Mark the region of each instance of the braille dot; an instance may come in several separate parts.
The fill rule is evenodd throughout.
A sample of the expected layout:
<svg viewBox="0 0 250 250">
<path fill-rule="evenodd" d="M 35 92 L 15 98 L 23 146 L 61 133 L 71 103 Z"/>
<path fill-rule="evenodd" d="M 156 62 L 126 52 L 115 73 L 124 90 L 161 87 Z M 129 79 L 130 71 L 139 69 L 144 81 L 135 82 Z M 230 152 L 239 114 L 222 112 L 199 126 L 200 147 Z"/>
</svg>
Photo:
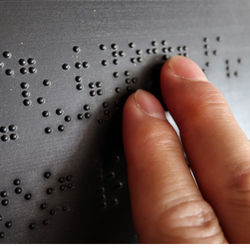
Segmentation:
<svg viewBox="0 0 250 250">
<path fill-rule="evenodd" d="M 225 63 L 228 64 L 229 64 L 229 60 L 226 60 Z"/>
<path fill-rule="evenodd" d="M 219 42 L 221 42 L 222 38 L 221 40 L 221 37 L 217 37 L 216 41 L 217 40 Z"/>
<path fill-rule="evenodd" d="M 44 174 L 44 178 L 48 178 L 47 179 L 51 177 L 51 172 L 45 172 Z"/>
<path fill-rule="evenodd" d="M 104 102 L 103 105 L 104 108 L 107 108 L 108 107 L 108 103 L 106 102 Z"/>
<path fill-rule="evenodd" d="M 102 44 L 98 47 L 102 50 L 106 50 L 106 46 L 103 44 Z"/>
<path fill-rule="evenodd" d="M 113 57 L 118 57 L 118 52 L 116 51 L 115 50 L 112 54 Z"/>
<path fill-rule="evenodd" d="M 43 225 L 49 225 L 50 221 L 48 219 L 44 219 L 46 220 L 43 220 Z"/>
<path fill-rule="evenodd" d="M 118 65 L 119 64 L 119 60 L 118 59 L 114 59 L 113 62 L 114 65 Z"/>
<path fill-rule="evenodd" d="M 45 129 L 45 133 L 49 134 L 52 133 L 52 129 L 50 127 L 46 127 Z"/>
<path fill-rule="evenodd" d="M 21 74 L 27 74 L 28 73 L 28 69 L 24 68 L 21 68 L 20 71 Z"/>
<path fill-rule="evenodd" d="M 69 116 L 65 116 L 64 120 L 67 122 L 70 122 L 71 121 L 71 117 Z"/>
<path fill-rule="evenodd" d="M 48 80 L 46 78 L 43 82 L 43 85 L 46 86 L 50 86 L 51 84 L 52 83 Z"/>
<path fill-rule="evenodd" d="M 15 179 L 13 182 L 14 185 L 17 186 L 21 184 L 21 180 L 19 179 Z"/>
<path fill-rule="evenodd" d="M 45 103 L 45 99 L 43 97 L 39 97 L 37 100 L 38 104 L 44 104 Z"/>
<path fill-rule="evenodd" d="M 115 198 L 113 199 L 109 202 L 113 205 L 117 205 L 118 204 L 118 200 Z"/>
<path fill-rule="evenodd" d="M 72 182 L 71 184 L 70 182 L 67 186 L 68 189 L 71 189 L 73 186 Z"/>
<path fill-rule="evenodd" d="M 228 65 L 226 68 L 227 72 L 230 68 Z"/>
<path fill-rule="evenodd" d="M 146 53 L 147 51 L 147 54 L 151 54 L 152 52 L 152 50 L 151 49 L 147 49 Z"/>
<path fill-rule="evenodd" d="M 108 64 L 109 63 L 105 60 L 104 60 L 101 62 L 103 66 L 107 66 Z"/>
<path fill-rule="evenodd" d="M 89 68 L 90 66 L 91 65 L 87 62 L 85 60 L 82 64 L 83 67 L 85 68 Z"/>
<path fill-rule="evenodd" d="M 167 45 L 167 41 L 165 40 L 163 40 L 162 43 L 163 46 L 166 46 Z"/>
<path fill-rule="evenodd" d="M 0 69 L 4 67 L 4 63 L 2 62 L 0 62 Z"/>
<path fill-rule="evenodd" d="M 108 115 L 109 114 L 109 110 L 105 110 L 104 113 L 104 115 Z"/>
<path fill-rule="evenodd" d="M 152 43 L 152 46 L 156 46 L 157 44 L 157 42 L 156 41 L 152 41 L 151 45 Z"/>
<path fill-rule="evenodd" d="M 10 69 L 8 69 L 5 71 L 6 75 L 10 76 L 14 75 L 14 71 Z"/>
<path fill-rule="evenodd" d="M 26 193 L 28 194 L 25 194 L 24 198 L 27 200 L 30 200 L 32 196 L 30 193 Z"/>
<path fill-rule="evenodd" d="M 3 198 L 2 203 L 3 206 L 7 206 L 9 204 L 9 200 L 8 199 L 4 199 Z"/>
<path fill-rule="evenodd" d="M 238 72 L 236 71 L 235 70 L 234 74 L 237 78 L 238 75 Z"/>
<path fill-rule="evenodd" d="M 169 55 L 164 55 L 163 58 L 163 60 L 167 60 L 171 58 Z"/>
<path fill-rule="evenodd" d="M 62 210 L 65 212 L 69 210 L 69 206 L 66 205 L 62 207 Z"/>
<path fill-rule="evenodd" d="M 79 69 L 83 66 L 82 65 L 80 62 L 76 62 L 75 65 L 76 68 Z"/>
<path fill-rule="evenodd" d="M 105 118 L 105 122 L 109 122 L 109 118 Z"/>
<path fill-rule="evenodd" d="M 9 221 L 5 223 L 5 227 L 7 228 L 11 228 L 12 224 L 12 223 L 13 222 Z"/>
<path fill-rule="evenodd" d="M 207 44 L 205 44 L 204 47 L 205 49 L 209 49 L 209 45 Z"/>
<path fill-rule="evenodd" d="M 3 190 L 5 191 L 1 191 L 0 195 L 2 196 L 0 197 L 4 197 L 2 198 L 7 197 L 7 191 Z"/>
<path fill-rule="evenodd" d="M 60 185 L 59 189 L 60 191 L 64 191 L 66 186 L 64 185 Z"/>
<path fill-rule="evenodd" d="M 69 174 L 66 178 L 67 181 L 71 181 L 72 180 L 72 176 L 70 175 Z"/>
<path fill-rule="evenodd" d="M 55 215 L 56 212 L 55 209 L 51 209 L 53 210 L 50 210 L 49 214 L 51 215 Z"/>
<path fill-rule="evenodd" d="M 13 133 L 11 134 L 10 135 L 10 139 L 12 140 L 16 140 L 17 139 L 17 135 Z"/>
<path fill-rule="evenodd" d="M 163 53 L 167 53 L 168 52 L 167 48 L 163 47 L 165 48 L 162 48 Z"/>
<path fill-rule="evenodd" d="M 48 188 L 46 191 L 47 194 L 49 195 L 53 193 L 53 189 L 52 188 Z"/>
<path fill-rule="evenodd" d="M 3 239 L 5 235 L 5 233 L 4 232 L 0 232 L 0 238 Z"/>
<path fill-rule="evenodd" d="M 115 188 L 119 189 L 120 188 L 124 185 L 123 184 L 122 182 L 119 182 L 115 184 Z"/>
<path fill-rule="evenodd" d="M 88 119 L 92 116 L 91 115 L 90 113 L 85 113 L 85 118 Z"/>
<path fill-rule="evenodd" d="M 183 46 L 183 50 L 186 51 L 188 51 L 188 47 L 187 46 Z"/>
<path fill-rule="evenodd" d="M 102 194 L 105 192 L 105 188 L 104 187 L 100 187 L 97 189 L 97 193 Z"/>
<path fill-rule="evenodd" d="M 116 93 L 120 93 L 121 89 L 118 87 L 115 89 Z"/>
<path fill-rule="evenodd" d="M 142 50 L 136 50 L 136 54 L 138 55 L 142 55 Z"/>
<path fill-rule="evenodd" d="M 75 79 L 75 81 L 80 83 L 81 81 L 82 83 L 82 77 L 80 76 L 76 76 Z"/>
<path fill-rule="evenodd" d="M 100 89 L 98 89 L 96 93 L 98 94 L 96 95 L 102 95 L 102 90 Z"/>
<path fill-rule="evenodd" d="M 50 112 L 48 111 L 43 111 L 42 115 L 44 116 L 42 117 L 49 117 L 50 116 Z"/>
<path fill-rule="evenodd" d="M 90 94 L 92 97 L 96 95 L 96 93 L 93 89 L 91 92 L 90 90 Z"/>
<path fill-rule="evenodd" d="M 241 58 L 240 58 L 237 60 L 240 65 L 242 61 L 241 62 Z"/>
<path fill-rule="evenodd" d="M 57 115 L 61 115 L 65 112 L 61 109 L 57 109 L 56 112 Z"/>
<path fill-rule="evenodd" d="M 209 40 L 206 36 L 203 40 L 205 42 L 209 42 Z"/>
<path fill-rule="evenodd" d="M 133 91 L 132 90 L 131 86 L 129 86 L 125 89 L 129 92 Z"/>
<path fill-rule="evenodd" d="M 158 53 L 158 49 L 155 48 L 152 50 L 154 54 L 157 54 Z"/>
<path fill-rule="evenodd" d="M 227 77 L 229 78 L 230 77 L 230 73 L 227 73 Z"/>
<path fill-rule="evenodd" d="M 40 207 L 43 211 L 44 210 L 46 209 L 48 205 L 45 203 L 44 203 L 40 205 Z"/>
<path fill-rule="evenodd" d="M 128 78 L 125 80 L 126 84 L 130 84 L 131 81 L 130 78 Z"/>
<path fill-rule="evenodd" d="M 133 83 L 137 83 L 137 78 L 133 78 L 132 81 Z"/>
<path fill-rule="evenodd" d="M 77 116 L 78 120 L 82 120 L 83 118 L 83 114 L 78 114 Z"/>
<path fill-rule="evenodd" d="M 3 126 L 1 127 L 0 128 L 0 132 L 2 133 L 6 133 L 8 131 L 7 127 Z"/>
<path fill-rule="evenodd" d="M 98 122 L 100 124 L 104 123 L 103 122 L 103 119 L 99 119 Z"/>
<path fill-rule="evenodd" d="M 30 96 L 30 92 L 26 91 L 23 91 L 22 94 L 23 97 L 29 97 Z"/>
<path fill-rule="evenodd" d="M 15 187 L 15 193 L 17 194 L 21 194 L 22 192 L 22 188 L 21 187 L 17 187 L 16 189 Z"/>
<path fill-rule="evenodd" d="M 22 66 L 26 65 L 26 60 L 24 59 L 20 59 L 19 62 L 20 65 Z"/>
<path fill-rule="evenodd" d="M 82 84 L 77 84 L 76 87 L 77 90 L 82 90 L 83 88 Z"/>
<path fill-rule="evenodd" d="M 78 53 L 82 50 L 77 46 L 74 46 L 73 49 L 74 52 Z"/>
<path fill-rule="evenodd" d="M 12 132 L 16 131 L 16 126 L 14 125 L 10 125 L 9 127 L 9 131 L 13 131 Z"/>
<path fill-rule="evenodd" d="M 9 137 L 6 135 L 2 135 L 1 138 L 1 140 L 5 142 L 8 141 Z"/>
<path fill-rule="evenodd" d="M 181 52 L 182 51 L 182 47 L 180 45 L 179 47 L 178 45 L 177 50 Z"/>
<path fill-rule="evenodd" d="M 106 177 L 109 178 L 114 178 L 115 177 L 115 173 L 113 172 L 109 172 Z"/>
<path fill-rule="evenodd" d="M 135 58 L 131 58 L 131 62 L 134 63 L 136 63 L 136 59 Z"/>
<path fill-rule="evenodd" d="M 65 128 L 64 125 L 60 125 L 59 124 L 58 129 L 60 132 L 64 131 Z"/>
<path fill-rule="evenodd" d="M 95 87 L 95 84 L 93 82 L 88 84 L 89 88 L 91 88 L 91 89 Z"/>
<path fill-rule="evenodd" d="M 124 57 L 125 56 L 125 52 L 124 51 L 120 51 L 119 54 L 120 57 Z"/>
<path fill-rule="evenodd" d="M 37 69 L 33 67 L 30 67 L 29 70 L 30 73 L 32 74 L 37 72 Z"/>
<path fill-rule="evenodd" d="M 117 78 L 119 77 L 119 73 L 118 72 L 114 72 L 113 75 L 116 79 Z"/>
<path fill-rule="evenodd" d="M 206 62 L 206 66 L 209 67 L 210 67 L 210 63 L 208 62 Z"/>
<path fill-rule="evenodd" d="M 70 68 L 69 64 L 66 63 L 62 65 L 62 68 L 65 70 L 69 70 Z"/>
<path fill-rule="evenodd" d="M 169 52 L 174 52 L 174 48 L 170 47 L 168 49 Z"/>
<path fill-rule="evenodd" d="M 201 70 L 205 73 L 207 71 L 204 69 Z"/>
<path fill-rule="evenodd" d="M 190 56 L 186 53 L 184 53 L 183 55 L 184 57 L 188 57 Z"/>
<path fill-rule="evenodd" d="M 96 82 L 96 87 L 98 88 L 102 87 L 102 83 L 100 82 Z"/>
<path fill-rule="evenodd" d="M 135 48 L 135 43 L 131 42 L 130 44 L 129 42 L 129 47 L 131 48 Z"/>
<path fill-rule="evenodd" d="M 28 61 L 28 64 L 32 65 L 36 64 L 36 63 L 35 59 L 31 58 L 30 58 L 26 61 Z"/>
<path fill-rule="evenodd" d="M 101 206 L 101 208 L 105 209 L 107 206 L 106 202 L 102 202 L 100 206 Z"/>
<path fill-rule="evenodd" d="M 140 64 L 142 62 L 142 58 L 140 57 L 138 57 L 137 60 Z"/>
<path fill-rule="evenodd" d="M 103 175 L 98 175 L 97 177 L 97 181 L 99 181 L 103 180 Z"/>
<path fill-rule="evenodd" d="M 4 51 L 3 53 L 3 57 L 7 58 L 11 58 L 11 53 L 8 51 Z"/>
<path fill-rule="evenodd" d="M 25 82 L 22 82 L 20 85 L 21 88 L 24 89 L 28 89 L 29 88 L 29 84 Z"/>
<path fill-rule="evenodd" d="M 33 230 L 35 229 L 35 223 L 31 223 L 29 226 L 30 229 Z"/>
<path fill-rule="evenodd" d="M 205 51 L 205 55 L 208 56 L 209 55 L 209 51 Z"/>
<path fill-rule="evenodd" d="M 182 54 L 180 53 L 177 54 L 180 56 L 182 56 Z"/>
<path fill-rule="evenodd" d="M 83 109 L 86 111 L 90 110 L 90 106 L 87 104 L 83 106 Z"/>
<path fill-rule="evenodd" d="M 65 180 L 65 178 L 64 177 L 60 177 L 58 180 L 59 183 L 63 183 Z"/>
<path fill-rule="evenodd" d="M 0 214 L 0 221 L 2 221 L 2 216 Z"/>
<path fill-rule="evenodd" d="M 111 43 L 111 48 L 115 50 L 119 47 L 114 43 L 112 45 Z"/>
<path fill-rule="evenodd" d="M 217 50 L 214 50 L 213 53 L 214 55 L 218 55 L 218 54 Z"/>
</svg>

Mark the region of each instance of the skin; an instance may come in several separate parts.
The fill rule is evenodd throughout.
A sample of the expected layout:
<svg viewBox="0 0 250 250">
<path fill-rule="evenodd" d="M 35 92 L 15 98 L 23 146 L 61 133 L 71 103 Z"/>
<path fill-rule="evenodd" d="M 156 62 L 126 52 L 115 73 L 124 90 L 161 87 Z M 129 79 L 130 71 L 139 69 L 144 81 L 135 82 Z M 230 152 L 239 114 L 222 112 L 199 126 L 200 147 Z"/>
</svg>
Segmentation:
<svg viewBox="0 0 250 250">
<path fill-rule="evenodd" d="M 139 90 L 128 98 L 125 104 L 123 114 L 123 138 L 126 158 L 128 166 L 128 177 L 133 218 L 138 238 L 140 243 L 250 243 L 250 142 L 238 124 L 222 94 L 209 82 L 200 68 L 191 60 L 180 56 L 176 56 L 167 61 L 161 70 L 161 88 L 163 99 L 180 130 L 183 145 L 198 185 L 196 185 L 185 160 L 177 134 L 165 118 L 164 109 L 156 98 L 151 94 L 143 90 Z"/>
</svg>

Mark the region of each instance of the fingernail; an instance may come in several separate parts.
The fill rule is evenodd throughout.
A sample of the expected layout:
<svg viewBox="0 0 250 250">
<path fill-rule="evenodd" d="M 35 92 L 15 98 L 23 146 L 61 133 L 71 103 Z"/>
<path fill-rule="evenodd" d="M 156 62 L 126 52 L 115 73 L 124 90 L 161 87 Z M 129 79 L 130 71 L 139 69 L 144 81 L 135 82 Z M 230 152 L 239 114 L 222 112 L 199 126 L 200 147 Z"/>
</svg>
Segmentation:
<svg viewBox="0 0 250 250">
<path fill-rule="evenodd" d="M 153 95 L 146 91 L 142 90 L 137 90 L 137 91 L 134 96 L 138 106 L 143 112 L 152 117 L 165 120 L 166 119 L 165 114 L 165 112 L 162 106 L 158 100 Z"/>
<path fill-rule="evenodd" d="M 196 63 L 189 59 L 185 57 L 179 56 L 174 56 L 168 61 L 168 65 L 177 76 L 188 79 L 192 80 L 196 80 L 207 81 L 207 79 L 204 73 L 201 69 Z"/>
</svg>

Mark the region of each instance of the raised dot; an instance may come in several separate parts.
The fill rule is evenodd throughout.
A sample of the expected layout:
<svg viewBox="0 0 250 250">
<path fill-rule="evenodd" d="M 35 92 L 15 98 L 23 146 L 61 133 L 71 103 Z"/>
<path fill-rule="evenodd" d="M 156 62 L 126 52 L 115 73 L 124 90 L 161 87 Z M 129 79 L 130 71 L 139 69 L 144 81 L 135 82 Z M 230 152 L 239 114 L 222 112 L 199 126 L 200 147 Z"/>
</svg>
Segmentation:
<svg viewBox="0 0 250 250">
<path fill-rule="evenodd" d="M 76 62 L 75 65 L 76 68 L 78 69 L 82 68 L 82 64 L 80 62 Z"/>
<path fill-rule="evenodd" d="M 101 62 L 103 66 L 107 66 L 108 64 L 107 60 L 104 60 Z"/>
<path fill-rule="evenodd" d="M 97 193 L 101 194 L 105 193 L 105 188 L 104 187 L 100 187 L 97 189 Z"/>
<path fill-rule="evenodd" d="M 74 52 L 78 53 L 82 50 L 77 46 L 74 46 L 73 49 Z"/>
<path fill-rule="evenodd" d="M 0 68 L 1 70 L 4 66 L 4 63 L 0 61 Z"/>
<path fill-rule="evenodd" d="M 119 77 L 119 73 L 118 72 L 114 72 L 113 75 L 116 79 L 117 78 Z"/>
<path fill-rule="evenodd" d="M 43 85 L 46 86 L 50 86 L 51 84 L 51 82 L 47 79 L 46 78 L 43 82 Z"/>
<path fill-rule="evenodd" d="M 118 87 L 115 89 L 116 93 L 120 93 L 121 89 Z"/>
<path fill-rule="evenodd" d="M 91 88 L 91 89 L 95 87 L 95 85 L 92 81 L 90 84 L 89 82 L 89 86 L 88 84 L 89 88 Z"/>
<path fill-rule="evenodd" d="M 11 134 L 10 135 L 10 139 L 12 140 L 16 140 L 17 139 L 17 135 L 13 133 Z"/>
<path fill-rule="evenodd" d="M 135 43 L 131 42 L 130 44 L 129 42 L 129 47 L 131 48 L 135 48 Z"/>
<path fill-rule="evenodd" d="M 107 207 L 107 203 L 106 202 L 102 202 L 100 205 L 101 208 L 105 209 Z"/>
<path fill-rule="evenodd" d="M 166 47 L 162 48 L 163 53 L 167 53 L 168 51 Z"/>
<path fill-rule="evenodd" d="M 72 176 L 70 175 L 69 174 L 66 178 L 67 181 L 71 181 L 72 180 Z"/>
<path fill-rule="evenodd" d="M 204 47 L 205 49 L 209 49 L 209 45 L 207 44 L 205 44 Z"/>
<path fill-rule="evenodd" d="M 28 89 L 29 88 L 29 84 L 25 82 L 22 82 L 20 85 L 21 88 L 24 89 Z"/>
<path fill-rule="evenodd" d="M 125 56 L 125 52 L 124 51 L 120 51 L 119 54 L 120 57 L 124 57 Z"/>
<path fill-rule="evenodd" d="M 49 214 L 51 215 L 55 215 L 56 212 L 55 209 L 51 209 L 53 210 L 50 210 Z"/>
<path fill-rule="evenodd" d="M 103 44 L 102 44 L 98 47 L 102 50 L 106 50 L 106 46 Z"/>
<path fill-rule="evenodd" d="M 42 115 L 44 116 L 42 117 L 49 117 L 50 116 L 50 112 L 48 111 L 43 111 Z"/>
<path fill-rule="evenodd" d="M 135 58 L 131 58 L 131 62 L 134 63 L 136 63 L 136 59 Z"/>
<path fill-rule="evenodd" d="M 17 129 L 15 125 L 10 125 L 9 127 L 9 131 L 13 131 L 12 132 L 16 131 L 16 129 Z"/>
<path fill-rule="evenodd" d="M 189 54 L 185 53 L 182 55 L 185 57 L 189 57 Z"/>
<path fill-rule="evenodd" d="M 100 82 L 96 82 L 96 87 L 98 88 L 102 87 L 102 83 Z"/>
<path fill-rule="evenodd" d="M 66 115 L 64 119 L 66 122 L 70 122 L 71 121 L 71 117 L 68 115 L 67 117 Z"/>
<path fill-rule="evenodd" d="M 209 51 L 205 51 L 205 55 L 208 56 L 209 56 Z"/>
<path fill-rule="evenodd" d="M 67 186 L 68 189 L 71 189 L 73 186 L 72 182 L 71 184 L 70 182 Z"/>
<path fill-rule="evenodd" d="M 114 59 L 113 62 L 114 65 L 118 65 L 119 64 L 119 60 L 118 59 Z"/>
<path fill-rule="evenodd" d="M 23 97 L 29 97 L 30 96 L 30 92 L 26 91 L 23 91 L 22 94 Z"/>
<path fill-rule="evenodd" d="M 47 179 L 51 177 L 51 172 L 48 171 L 44 173 L 44 178 L 48 178 Z"/>
<path fill-rule="evenodd" d="M 3 239 L 5 235 L 5 233 L 4 232 L 0 232 L 0 239 Z"/>
<path fill-rule="evenodd" d="M 225 63 L 228 64 L 229 64 L 229 60 L 226 60 Z"/>
<path fill-rule="evenodd" d="M 0 127 L 0 132 L 2 133 L 6 133 L 8 130 L 8 128 L 4 126 Z"/>
<path fill-rule="evenodd" d="M 1 138 L 1 140 L 5 142 L 8 141 L 9 137 L 6 135 L 2 135 Z"/>
<path fill-rule="evenodd" d="M 82 64 L 83 67 L 85 68 L 89 68 L 90 66 L 91 65 L 87 62 L 85 60 Z"/>
<path fill-rule="evenodd" d="M 32 65 L 36 64 L 36 60 L 32 58 L 30 58 L 26 61 L 28 61 L 28 64 Z"/>
<path fill-rule="evenodd" d="M 77 116 L 78 120 L 82 120 L 83 118 L 83 114 L 78 114 Z"/>
<path fill-rule="evenodd" d="M 142 50 L 136 50 L 136 54 L 138 55 L 142 55 Z"/>
<path fill-rule="evenodd" d="M 209 42 L 209 40 L 206 36 L 203 40 L 205 42 Z"/>
<path fill-rule="evenodd" d="M 206 66 L 209 67 L 210 67 L 210 63 L 208 62 L 206 62 Z"/>
<path fill-rule="evenodd" d="M 186 51 L 188 51 L 188 47 L 187 46 L 183 46 L 183 50 Z"/>
<path fill-rule="evenodd" d="M 99 96 L 103 94 L 102 90 L 100 89 L 98 90 L 97 91 L 97 95 L 99 95 Z"/>
<path fill-rule="evenodd" d="M 14 71 L 10 69 L 8 69 L 5 71 L 6 75 L 10 76 L 14 75 Z"/>
<path fill-rule="evenodd" d="M 235 70 L 234 74 L 237 78 L 238 75 L 238 72 L 236 71 Z"/>
<path fill-rule="evenodd" d="M 104 113 L 104 115 L 109 115 L 109 110 L 105 110 Z"/>
<path fill-rule="evenodd" d="M 182 47 L 180 45 L 179 47 L 178 45 L 177 50 L 181 52 L 182 51 Z"/>
<path fill-rule="evenodd" d="M 228 71 L 227 76 L 229 79 L 230 77 L 230 73 Z"/>
<path fill-rule="evenodd" d="M 50 221 L 48 219 L 44 219 L 46 220 L 43 220 L 43 225 L 49 225 Z"/>
<path fill-rule="evenodd" d="M 103 123 L 103 119 L 99 119 L 98 122 L 98 124 L 102 124 Z"/>
<path fill-rule="evenodd" d="M 53 189 L 52 188 L 48 188 L 46 191 L 47 194 L 49 195 L 53 193 Z"/>
<path fill-rule="evenodd" d="M 106 102 L 104 102 L 103 105 L 104 108 L 107 108 L 108 107 L 108 103 Z"/>
<path fill-rule="evenodd" d="M 22 188 L 21 187 L 17 187 L 16 189 L 15 187 L 15 193 L 17 194 L 21 194 L 22 192 Z"/>
<path fill-rule="evenodd" d="M 5 227 L 7 228 L 11 228 L 12 224 L 12 223 L 13 222 L 9 221 L 5 223 Z"/>
<path fill-rule="evenodd" d="M 90 110 L 90 106 L 87 104 L 83 106 L 83 109 L 86 111 Z"/>
<path fill-rule="evenodd" d="M 44 203 L 40 205 L 40 207 L 43 211 L 44 210 L 49 206 L 45 203 Z"/>
<path fill-rule="evenodd" d="M 91 92 L 90 90 L 90 94 L 92 97 L 96 95 L 96 93 L 93 89 Z"/>
<path fill-rule="evenodd" d="M 77 84 L 76 87 L 77 90 L 82 90 L 83 88 L 82 84 Z"/>
<path fill-rule="evenodd" d="M 128 84 L 130 84 L 131 81 L 130 78 L 128 78 L 124 81 Z"/>
<path fill-rule="evenodd" d="M 213 53 L 214 55 L 218 55 L 218 51 L 216 50 L 214 50 Z"/>
<path fill-rule="evenodd" d="M 158 49 L 155 48 L 152 50 L 154 54 L 157 54 L 158 53 Z"/>
<path fill-rule="evenodd" d="M 118 204 L 118 200 L 115 198 L 114 198 L 109 202 L 113 205 L 117 205 Z"/>
<path fill-rule="evenodd" d="M 62 207 L 62 210 L 65 212 L 69 210 L 69 206 L 66 205 Z"/>
<path fill-rule="evenodd" d="M 163 60 L 167 60 L 171 58 L 169 55 L 164 55 L 163 58 Z"/>
<path fill-rule="evenodd" d="M 0 221 L 2 221 L 2 216 L 0 214 Z"/>
<path fill-rule="evenodd" d="M 2 196 L 0 197 L 4 197 L 2 198 L 7 197 L 7 191 L 3 190 L 5 191 L 1 191 L 0 195 Z"/>
<path fill-rule="evenodd" d="M 33 67 L 30 67 L 29 70 L 30 73 L 32 74 L 37 72 L 37 69 Z"/>
<path fill-rule="evenodd" d="M 166 46 L 167 45 L 167 41 L 165 40 L 163 40 L 162 43 L 163 46 Z"/>
<path fill-rule="evenodd" d="M 219 42 L 223 41 L 222 40 L 220 36 L 218 36 L 216 40 Z"/>
<path fill-rule="evenodd" d="M 127 86 L 126 90 L 129 92 L 133 91 L 132 90 L 131 86 Z"/>
<path fill-rule="evenodd" d="M 65 112 L 61 109 L 56 109 L 56 113 L 57 115 L 61 115 Z"/>
<path fill-rule="evenodd" d="M 45 133 L 49 134 L 52 133 L 52 129 L 50 127 L 46 127 L 45 129 Z"/>
<path fill-rule="evenodd" d="M 21 68 L 20 71 L 21 74 L 27 74 L 28 73 L 28 69 L 24 68 Z"/>
<path fill-rule="evenodd" d="M 137 83 L 137 78 L 132 78 L 132 82 L 135 83 Z"/>
<path fill-rule="evenodd" d="M 152 41 L 151 45 L 152 43 L 152 46 L 157 46 L 157 42 L 156 41 Z"/>
<path fill-rule="evenodd" d="M 3 199 L 1 203 L 3 206 L 7 206 L 9 204 L 9 200 L 7 199 Z"/>
<path fill-rule="evenodd" d="M 65 185 L 60 185 L 59 189 L 60 191 L 64 191 L 66 187 Z"/>
<path fill-rule="evenodd" d="M 237 58 L 239 59 L 237 60 L 240 65 L 242 61 L 241 62 L 241 58 Z"/>
<path fill-rule="evenodd" d="M 151 54 L 152 52 L 152 50 L 151 49 L 147 49 L 146 53 L 147 51 L 147 54 Z"/>
<path fill-rule="evenodd" d="M 140 64 L 142 62 L 142 58 L 140 57 L 138 57 L 137 60 Z"/>
<path fill-rule="evenodd" d="M 60 125 L 59 124 L 58 129 L 60 132 L 64 131 L 65 128 L 64 125 Z"/>
<path fill-rule="evenodd" d="M 112 45 L 111 43 L 111 48 L 115 50 L 119 48 L 118 47 L 114 42 Z"/>
<path fill-rule="evenodd" d="M 82 77 L 80 76 L 76 76 L 75 79 L 75 81 L 79 83 L 82 82 Z"/>
<path fill-rule="evenodd" d="M 173 47 L 169 47 L 168 50 L 170 52 L 174 52 L 174 48 Z"/>
<path fill-rule="evenodd" d="M 20 65 L 22 66 L 26 65 L 26 60 L 24 59 L 20 59 L 19 62 Z"/>
<path fill-rule="evenodd" d="M 11 58 L 12 55 L 11 54 L 9 51 L 4 51 L 3 53 L 3 57 L 7 58 Z"/>
<path fill-rule="evenodd" d="M 230 68 L 228 65 L 226 68 L 227 72 Z"/>
<path fill-rule="evenodd" d="M 115 188 L 117 188 L 118 189 L 123 187 L 123 183 L 121 182 L 119 182 L 115 184 Z"/>
<path fill-rule="evenodd" d="M 31 223 L 29 226 L 30 229 L 33 230 L 35 229 L 35 223 Z"/>
<path fill-rule="evenodd" d="M 118 57 L 118 52 L 116 51 L 115 50 L 112 54 L 113 57 Z"/>
<path fill-rule="evenodd" d="M 69 70 L 70 68 L 69 64 L 66 63 L 62 65 L 62 68 L 65 70 Z"/>
<path fill-rule="evenodd" d="M 19 179 L 15 179 L 13 182 L 14 185 L 17 186 L 21 184 L 21 180 Z"/>
<path fill-rule="evenodd" d="M 24 198 L 27 200 L 30 200 L 32 196 L 30 193 L 26 193 L 28 194 L 25 194 Z"/>
<path fill-rule="evenodd" d="M 45 99 L 43 97 L 39 97 L 37 100 L 38 104 L 44 104 L 45 103 Z"/>
</svg>

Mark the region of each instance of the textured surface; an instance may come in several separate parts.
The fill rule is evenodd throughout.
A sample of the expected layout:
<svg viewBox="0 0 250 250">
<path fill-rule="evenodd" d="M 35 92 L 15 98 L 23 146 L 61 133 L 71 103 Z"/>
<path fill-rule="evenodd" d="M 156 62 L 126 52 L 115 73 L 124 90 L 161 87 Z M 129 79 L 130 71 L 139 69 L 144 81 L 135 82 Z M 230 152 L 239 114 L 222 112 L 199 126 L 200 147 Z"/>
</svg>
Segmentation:
<svg viewBox="0 0 250 250">
<path fill-rule="evenodd" d="M 139 88 L 149 90 L 160 97 L 158 75 L 161 65 L 173 55 L 181 54 L 195 60 L 204 70 L 209 80 L 224 94 L 238 122 L 250 139 L 250 117 L 249 58 L 250 1 L 222 0 L 128 1 L 8 1 L 0 0 L 0 138 L 0 165 L 1 169 L 0 184 L 1 199 L 0 208 L 0 243 L 14 243 L 121 242 L 137 242 L 131 215 L 125 161 L 122 147 L 121 128 L 121 117 L 123 103 L 129 94 Z"/>
</svg>

